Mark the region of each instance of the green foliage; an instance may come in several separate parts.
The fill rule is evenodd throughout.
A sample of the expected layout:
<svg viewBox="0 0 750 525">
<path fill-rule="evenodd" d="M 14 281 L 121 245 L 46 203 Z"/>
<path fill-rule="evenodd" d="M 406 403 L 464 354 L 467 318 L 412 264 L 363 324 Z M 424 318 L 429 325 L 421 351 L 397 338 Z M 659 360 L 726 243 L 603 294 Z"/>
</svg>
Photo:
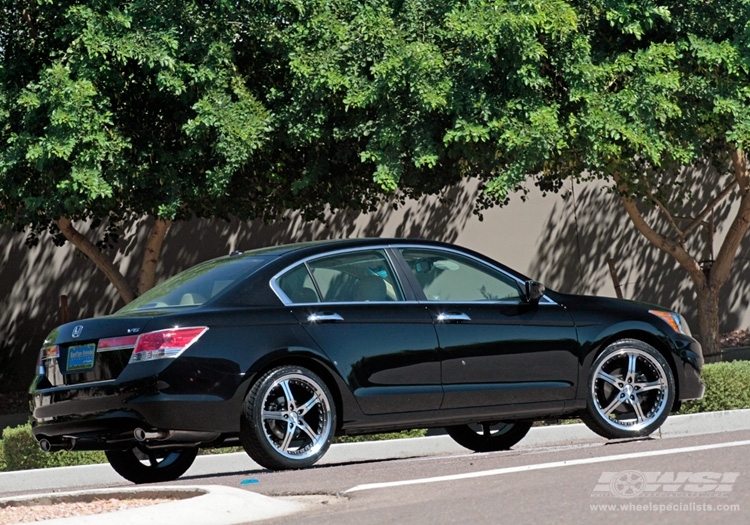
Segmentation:
<svg viewBox="0 0 750 525">
<path fill-rule="evenodd" d="M 126 5 L 104 2 L 21 3 L 7 0 L 0 11 L 0 55 L 0 188 L 0 221 L 37 232 L 48 228 L 56 232 L 51 222 L 60 217 L 100 219 L 150 215 L 171 219 L 188 217 L 197 210 L 209 215 L 218 211 L 206 198 L 220 201 L 232 176 L 257 150 L 269 130 L 271 115 L 248 86 L 240 67 L 237 22 L 231 2 L 217 2 L 209 10 L 197 2 L 131 2 Z"/>
<path fill-rule="evenodd" d="M 469 2 L 458 0 L 259 0 L 254 2 L 136 1 L 125 4 L 95 1 L 26 2 L 0 0 L 0 223 L 37 233 L 47 229 L 56 235 L 55 218 L 92 219 L 92 225 L 109 222 L 104 241 L 115 239 L 122 220 L 150 215 L 168 219 L 199 217 L 277 218 L 292 209 L 307 218 L 321 217 L 327 209 L 376 210 L 385 195 L 403 197 L 437 192 L 469 175 L 481 178 L 485 187 L 476 209 L 503 203 L 531 177 L 545 190 L 558 190 L 567 177 L 620 178 L 619 190 L 649 203 L 690 202 L 691 171 L 679 169 L 709 160 L 724 173 L 731 148 L 750 148 L 750 0 L 686 0 L 677 7 L 652 0 L 478 0 Z"/>
<path fill-rule="evenodd" d="M 1 470 L 9 471 L 90 464 L 107 462 L 103 452 L 97 451 L 70 452 L 66 451 L 51 453 L 42 452 L 37 442 L 31 433 L 31 428 L 29 424 L 11 428 L 7 428 L 3 431 L 0 449 L 0 462 Z"/>
<path fill-rule="evenodd" d="M 711 363 L 703 366 L 702 377 L 706 385 L 705 396 L 700 400 L 686 402 L 680 410 L 679 414 L 689 414 L 703 412 L 742 409 L 750 409 L 750 361 L 736 361 L 732 362 Z"/>
</svg>

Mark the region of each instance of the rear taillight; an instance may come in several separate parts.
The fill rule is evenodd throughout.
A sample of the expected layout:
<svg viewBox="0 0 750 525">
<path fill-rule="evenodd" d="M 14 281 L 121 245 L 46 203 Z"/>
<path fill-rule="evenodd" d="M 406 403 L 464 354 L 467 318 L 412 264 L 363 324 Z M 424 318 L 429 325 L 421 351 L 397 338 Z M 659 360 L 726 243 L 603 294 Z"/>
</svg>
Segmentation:
<svg viewBox="0 0 750 525">
<path fill-rule="evenodd" d="M 190 346 L 198 340 L 208 329 L 207 327 L 191 327 L 187 328 L 177 328 L 157 331 L 143 334 L 139 336 L 132 354 L 130 358 L 130 363 L 166 358 L 176 358 Z"/>
<path fill-rule="evenodd" d="M 60 352 L 60 348 L 56 344 L 51 346 L 46 346 L 41 349 L 38 360 L 37 365 L 38 375 L 45 375 L 46 373 L 45 362 L 54 359 L 59 358 Z"/>
</svg>

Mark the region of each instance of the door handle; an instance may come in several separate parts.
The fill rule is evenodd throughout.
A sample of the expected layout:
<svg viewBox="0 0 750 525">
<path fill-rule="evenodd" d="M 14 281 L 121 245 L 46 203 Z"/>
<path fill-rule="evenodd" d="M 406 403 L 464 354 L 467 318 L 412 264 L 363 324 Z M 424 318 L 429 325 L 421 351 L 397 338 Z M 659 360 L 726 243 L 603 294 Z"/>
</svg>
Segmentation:
<svg viewBox="0 0 750 525">
<path fill-rule="evenodd" d="M 438 322 L 456 322 L 471 321 L 470 316 L 464 313 L 458 312 L 451 312 L 447 313 L 442 313 L 438 314 L 437 319 Z"/>
<path fill-rule="evenodd" d="M 331 322 L 344 321 L 343 317 L 336 313 L 312 313 L 307 317 L 307 321 L 311 323 L 327 322 Z"/>
</svg>

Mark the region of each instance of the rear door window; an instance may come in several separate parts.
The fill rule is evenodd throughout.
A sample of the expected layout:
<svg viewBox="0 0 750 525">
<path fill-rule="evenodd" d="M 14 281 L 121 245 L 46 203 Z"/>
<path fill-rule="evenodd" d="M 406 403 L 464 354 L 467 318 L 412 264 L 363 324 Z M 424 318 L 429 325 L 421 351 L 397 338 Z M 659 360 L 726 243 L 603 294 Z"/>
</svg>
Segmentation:
<svg viewBox="0 0 750 525">
<path fill-rule="evenodd" d="M 331 255 L 313 259 L 291 269 L 276 279 L 279 288 L 293 304 L 321 302 L 329 303 L 342 302 L 378 302 L 403 301 L 403 295 L 390 262 L 383 250 L 358 250 Z"/>
</svg>

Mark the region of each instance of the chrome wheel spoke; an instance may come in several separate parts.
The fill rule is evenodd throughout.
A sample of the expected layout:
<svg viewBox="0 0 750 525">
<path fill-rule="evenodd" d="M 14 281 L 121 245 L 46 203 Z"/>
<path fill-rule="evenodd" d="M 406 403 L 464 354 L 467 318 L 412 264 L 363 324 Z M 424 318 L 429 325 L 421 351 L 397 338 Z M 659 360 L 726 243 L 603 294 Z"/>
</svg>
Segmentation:
<svg viewBox="0 0 750 525">
<path fill-rule="evenodd" d="M 285 421 L 289 418 L 287 412 L 281 411 L 268 411 L 264 410 L 262 413 L 262 420 L 276 420 Z"/>
<path fill-rule="evenodd" d="M 289 450 L 291 442 L 293 438 L 297 425 L 290 421 L 287 424 L 286 432 L 283 441 L 279 445 L 280 449 L 285 452 Z"/>
<path fill-rule="evenodd" d="M 310 439 L 313 444 L 319 439 L 319 435 L 317 435 L 307 423 L 301 420 L 298 428 L 304 432 Z"/>
<path fill-rule="evenodd" d="M 610 403 L 607 407 L 602 409 L 602 413 L 606 416 L 608 416 L 625 401 L 625 397 L 618 394 Z"/>
<path fill-rule="evenodd" d="M 301 406 L 296 410 L 299 416 L 304 416 L 308 412 L 314 407 L 319 404 L 320 401 L 317 395 L 313 395 L 306 403 Z"/>
<path fill-rule="evenodd" d="M 618 379 L 611 375 L 601 370 L 600 370 L 596 377 L 610 384 L 619 390 L 621 389 L 622 380 Z"/>
<path fill-rule="evenodd" d="M 628 367 L 626 377 L 626 382 L 630 384 L 636 383 L 635 381 L 637 370 L 637 355 L 634 353 L 628 353 Z"/>
<path fill-rule="evenodd" d="M 640 398 L 636 394 L 633 399 L 629 401 L 633 408 L 636 415 L 637 423 L 643 423 L 646 419 L 644 415 L 642 410 Z"/>
<path fill-rule="evenodd" d="M 662 380 L 661 379 L 649 382 L 637 383 L 634 385 L 636 389 L 639 394 L 643 392 L 654 390 L 658 390 L 662 389 L 664 385 Z"/>
<path fill-rule="evenodd" d="M 280 382 L 280 386 L 282 389 L 287 402 L 287 410 L 295 410 L 296 406 L 294 397 L 289 384 L 288 380 Z"/>
</svg>

